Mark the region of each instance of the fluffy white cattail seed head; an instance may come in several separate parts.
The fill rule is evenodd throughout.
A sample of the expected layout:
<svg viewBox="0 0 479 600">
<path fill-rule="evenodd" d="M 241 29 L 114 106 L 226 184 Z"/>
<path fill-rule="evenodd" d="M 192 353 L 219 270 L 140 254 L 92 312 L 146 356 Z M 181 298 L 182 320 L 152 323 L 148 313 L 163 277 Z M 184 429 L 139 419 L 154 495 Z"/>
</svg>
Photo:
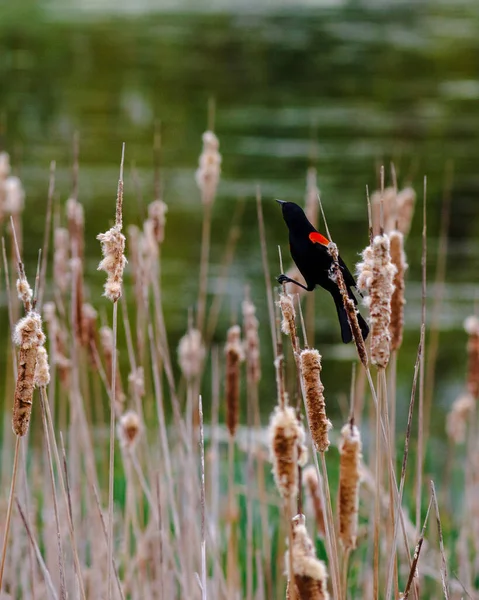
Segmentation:
<svg viewBox="0 0 479 600">
<path fill-rule="evenodd" d="M 49 384 L 50 380 L 50 373 L 48 359 L 48 355 L 46 349 L 42 346 L 38 348 L 37 355 L 37 359 L 35 371 L 34 376 L 34 381 L 36 388 L 45 387 Z"/>
<path fill-rule="evenodd" d="M 317 559 L 314 545 L 308 533 L 306 528 L 304 515 L 299 514 L 292 519 L 293 535 L 293 539 L 292 548 L 286 553 L 285 560 L 286 568 L 288 575 L 289 585 L 295 585 L 296 595 L 300 600 L 329 600 L 329 595 L 327 587 L 327 579 L 328 577 L 326 567 L 323 561 Z M 292 551 L 292 565 L 293 573 L 290 572 L 290 565 L 289 552 Z"/>
<path fill-rule="evenodd" d="M 196 182 L 201 192 L 203 204 L 212 204 L 215 197 L 221 171 L 221 155 L 219 152 L 219 142 L 217 137 L 212 131 L 206 131 L 203 135 L 203 150 L 199 159 L 199 166 L 196 172 Z"/>
<path fill-rule="evenodd" d="M 408 267 L 404 250 L 404 237 L 401 232 L 394 230 L 389 234 L 390 244 L 391 261 L 396 268 L 396 272 L 393 279 L 394 290 L 391 301 L 391 319 L 390 323 L 391 343 L 391 350 L 396 350 L 400 348 L 402 341 L 404 322 L 404 306 L 406 301 L 404 296 L 405 286 L 405 273 Z"/>
<path fill-rule="evenodd" d="M 97 237 L 102 246 L 103 260 L 99 263 L 98 270 L 104 270 L 107 274 L 107 280 L 104 288 L 105 290 L 104 295 L 114 303 L 121 297 L 122 291 L 123 272 L 127 261 L 124 255 L 125 245 L 125 236 L 121 233 L 121 229 L 115 225 L 105 233 L 101 233 Z"/>
<path fill-rule="evenodd" d="M 206 353 L 201 333 L 197 328 L 191 328 L 180 340 L 178 347 L 178 359 L 181 370 L 186 379 L 191 379 L 200 375 L 201 373 Z"/>
</svg>

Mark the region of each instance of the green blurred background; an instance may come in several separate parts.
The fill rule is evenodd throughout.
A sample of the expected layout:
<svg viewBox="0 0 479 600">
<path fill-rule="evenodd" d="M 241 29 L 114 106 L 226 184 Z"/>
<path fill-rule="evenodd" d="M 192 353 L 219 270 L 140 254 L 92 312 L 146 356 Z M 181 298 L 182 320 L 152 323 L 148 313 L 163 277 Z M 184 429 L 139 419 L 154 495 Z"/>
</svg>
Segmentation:
<svg viewBox="0 0 479 600">
<path fill-rule="evenodd" d="M 95 270 L 101 253 L 95 235 L 107 229 L 113 218 L 121 143 L 126 141 L 125 222 L 141 224 L 142 216 L 132 176 L 133 166 L 137 169 L 144 203 L 153 200 L 152 142 L 155 121 L 161 121 L 164 198 L 169 206 L 166 239 L 162 256 L 165 311 L 171 342 L 175 344 L 186 328 L 188 308 L 196 301 L 202 211 L 194 174 L 207 120 L 208 98 L 216 98 L 216 129 L 223 157 L 222 176 L 214 212 L 209 291 L 214 292 L 227 234 L 238 196 L 245 199 L 242 233 L 232 270 L 217 340 L 222 342 L 231 306 L 238 310 L 245 284 L 250 283 L 261 322 L 265 373 L 262 384 L 262 401 L 266 415 L 274 403 L 271 351 L 254 198 L 256 184 L 261 184 L 272 274 L 279 271 L 275 249 L 279 243 L 287 255 L 287 234 L 274 197 L 303 202 L 307 167 L 314 164 L 330 228 L 346 262 L 352 265 L 367 242 L 365 187 L 376 188 L 378 166 L 394 160 L 401 184 L 410 177 L 421 201 L 423 174 L 428 176 L 428 298 L 432 301 L 446 163 L 452 160 L 454 173 L 446 291 L 442 313 L 434 415 L 441 415 L 462 388 L 466 365 L 463 320 L 472 310 L 479 291 L 477 280 L 479 247 L 479 110 L 479 2 L 409 0 L 405 1 L 213 2 L 56 2 L 40 0 L 0 4 L 0 84 L 1 146 L 8 151 L 26 190 L 25 259 L 29 276 L 33 277 L 37 252 L 42 243 L 49 162 L 56 159 L 58 196 L 63 203 L 70 192 L 73 133 L 80 133 L 80 198 L 86 214 L 86 279 L 92 301 L 99 307 L 103 275 Z M 348 390 L 353 349 L 342 347 L 331 298 L 320 290 L 316 292 L 316 342 L 324 358 L 323 379 L 331 399 Z M 409 263 L 405 342 L 399 361 L 401 416 L 406 411 L 419 333 L 420 297 L 421 211 L 417 210 L 407 247 Z M 5 349 L 8 335 L 3 274 L 1 290 L 1 334 Z M 435 430 L 438 445 L 443 434 L 443 418 L 437 418 Z"/>
</svg>

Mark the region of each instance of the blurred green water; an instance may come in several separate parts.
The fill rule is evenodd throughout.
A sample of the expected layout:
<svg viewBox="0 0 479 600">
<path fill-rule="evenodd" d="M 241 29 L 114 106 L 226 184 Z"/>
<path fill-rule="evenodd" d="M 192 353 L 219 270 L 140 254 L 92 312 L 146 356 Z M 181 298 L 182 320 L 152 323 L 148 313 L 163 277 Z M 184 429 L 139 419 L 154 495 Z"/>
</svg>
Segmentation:
<svg viewBox="0 0 479 600">
<path fill-rule="evenodd" d="M 265 366 L 261 397 L 266 414 L 274 401 L 270 343 L 254 201 L 255 185 L 261 183 L 272 274 L 277 272 L 276 244 L 287 253 L 287 236 L 274 197 L 303 201 L 306 167 L 315 164 L 329 226 L 347 262 L 352 263 L 367 240 L 365 186 L 376 187 L 377 165 L 394 160 L 401 180 L 409 176 L 421 196 L 423 173 L 428 175 L 428 269 L 432 278 L 435 268 L 445 163 L 451 159 L 455 165 L 445 302 L 441 317 L 442 332 L 437 373 L 437 435 L 442 434 L 442 412 L 461 388 L 465 369 L 465 338 L 461 321 L 471 312 L 477 292 L 478 243 L 479 75 L 479 5 L 474 2 L 410 2 L 386 3 L 349 2 L 288 5 L 276 10 L 240 4 L 202 12 L 156 12 L 146 3 L 141 10 L 115 12 L 110 3 L 101 3 L 101 11 L 82 3 L 22 2 L 0 8 L 0 111 L 2 115 L 2 146 L 8 150 L 26 189 L 25 260 L 31 277 L 42 241 L 49 161 L 57 160 L 57 188 L 64 202 L 70 190 L 71 142 L 74 130 L 80 131 L 80 198 L 86 210 L 87 280 L 91 297 L 99 307 L 103 275 L 96 272 L 100 248 L 94 236 L 108 227 L 113 215 L 121 142 L 126 141 L 125 222 L 141 224 L 141 211 L 132 178 L 133 164 L 138 171 L 144 203 L 153 199 L 152 144 L 154 120 L 162 120 L 164 197 L 170 207 L 163 256 L 164 295 L 167 325 L 174 345 L 186 327 L 187 310 L 196 300 L 202 210 L 193 177 L 206 123 L 208 97 L 216 97 L 216 126 L 223 157 L 222 181 L 214 211 L 210 289 L 213 293 L 236 198 L 245 197 L 242 236 L 232 269 L 218 341 L 222 340 L 231 305 L 238 308 L 245 284 L 250 283 L 261 321 Z M 421 222 L 418 210 L 408 242 L 409 276 L 406 337 L 399 362 L 401 411 L 405 411 L 419 334 Z M 320 290 L 316 292 L 318 346 L 324 356 L 324 382 L 331 398 L 348 389 L 350 361 L 354 350 L 341 347 L 331 300 Z M 8 336 L 2 277 L 1 338 Z"/>
</svg>

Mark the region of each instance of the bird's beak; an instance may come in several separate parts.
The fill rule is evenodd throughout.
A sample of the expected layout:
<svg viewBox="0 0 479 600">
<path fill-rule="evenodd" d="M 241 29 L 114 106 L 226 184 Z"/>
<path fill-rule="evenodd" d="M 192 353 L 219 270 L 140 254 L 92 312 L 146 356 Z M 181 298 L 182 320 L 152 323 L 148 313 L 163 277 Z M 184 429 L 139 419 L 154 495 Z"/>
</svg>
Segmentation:
<svg viewBox="0 0 479 600">
<path fill-rule="evenodd" d="M 285 203 L 287 202 L 277 199 L 276 199 L 276 202 L 280 204 L 281 205 L 287 204 Z"/>
</svg>

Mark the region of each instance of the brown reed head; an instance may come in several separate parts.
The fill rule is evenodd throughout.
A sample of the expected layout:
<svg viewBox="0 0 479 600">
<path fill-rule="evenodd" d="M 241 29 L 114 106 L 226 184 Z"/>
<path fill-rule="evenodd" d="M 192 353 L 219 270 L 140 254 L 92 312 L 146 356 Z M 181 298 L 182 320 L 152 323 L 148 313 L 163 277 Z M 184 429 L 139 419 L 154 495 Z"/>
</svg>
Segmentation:
<svg viewBox="0 0 479 600">
<path fill-rule="evenodd" d="M 148 205 L 148 217 L 152 224 L 152 230 L 155 241 L 160 245 L 164 240 L 164 236 L 166 221 L 166 214 L 168 211 L 168 206 L 163 200 L 158 199 Z"/>
<path fill-rule="evenodd" d="M 391 314 L 391 301 L 394 290 L 394 277 L 397 269 L 391 261 L 389 237 L 385 234 L 374 236 L 371 247 L 363 252 L 363 263 L 357 266 L 361 273 L 358 279 L 361 283 L 362 289 L 366 289 L 369 295 L 366 301 L 370 310 L 371 340 L 371 362 L 381 368 L 386 368 L 389 361 L 391 336 L 390 330 Z"/>
<path fill-rule="evenodd" d="M 228 430 L 231 436 L 234 437 L 238 425 L 239 419 L 240 381 L 240 365 L 244 358 L 244 352 L 241 340 L 241 329 L 238 325 L 234 325 L 227 331 L 227 341 L 225 349 L 226 359 L 226 376 L 225 385 L 226 407 L 226 422 Z"/>
<path fill-rule="evenodd" d="M 358 525 L 360 470 L 362 444 L 359 429 L 351 422 L 344 425 L 341 431 L 339 444 L 340 462 L 339 503 L 339 536 L 344 550 L 351 550 L 356 548 Z"/>
<path fill-rule="evenodd" d="M 322 384 L 320 376 L 321 368 L 321 356 L 317 350 L 313 349 L 304 349 L 300 355 L 300 369 L 301 379 L 308 417 L 308 421 L 313 442 L 318 452 L 325 452 L 329 447 L 330 443 L 328 435 L 328 431 L 333 427 L 327 416 L 324 395 L 324 387 Z"/>
<path fill-rule="evenodd" d="M 247 297 L 242 303 L 244 345 L 248 380 L 254 383 L 258 383 L 261 378 L 260 346 L 259 333 L 259 322 L 256 316 L 256 308 L 252 301 Z"/>
<path fill-rule="evenodd" d="M 276 406 L 271 418 L 268 431 L 271 460 L 273 465 L 273 473 L 277 487 L 282 497 L 287 498 L 294 498 L 298 492 L 298 464 L 300 453 L 300 449 L 304 444 L 305 435 L 304 430 L 297 419 L 295 410 L 289 406 L 282 407 Z"/>
<path fill-rule="evenodd" d="M 38 352 L 39 347 L 43 345 L 45 341 L 45 337 L 42 330 L 42 323 L 40 315 L 32 310 L 23 318 L 18 322 L 15 328 L 13 338 L 16 345 L 19 346 L 18 370 L 14 398 L 12 425 L 14 433 L 19 436 L 23 436 L 27 433 L 30 420 Z"/>
<path fill-rule="evenodd" d="M 300 600 L 329 600 L 329 595 L 327 587 L 327 579 L 328 577 L 326 567 L 323 561 L 317 559 L 314 545 L 307 531 L 305 523 L 306 521 L 304 515 L 298 514 L 292 520 L 292 531 L 293 537 L 292 548 L 287 551 L 285 558 L 286 569 L 288 574 L 288 586 L 295 585 L 296 595 Z M 292 565 L 293 573 L 290 572 L 290 567 L 289 552 L 292 552 Z"/>
<path fill-rule="evenodd" d="M 389 233 L 391 261 L 396 269 L 393 281 L 394 289 L 391 300 L 391 319 L 390 323 L 391 345 L 391 350 L 395 351 L 399 349 L 402 343 L 404 320 L 404 306 L 406 302 L 404 297 L 405 285 L 405 273 L 408 267 L 404 250 L 404 235 L 400 232 L 395 230 Z"/>
</svg>

